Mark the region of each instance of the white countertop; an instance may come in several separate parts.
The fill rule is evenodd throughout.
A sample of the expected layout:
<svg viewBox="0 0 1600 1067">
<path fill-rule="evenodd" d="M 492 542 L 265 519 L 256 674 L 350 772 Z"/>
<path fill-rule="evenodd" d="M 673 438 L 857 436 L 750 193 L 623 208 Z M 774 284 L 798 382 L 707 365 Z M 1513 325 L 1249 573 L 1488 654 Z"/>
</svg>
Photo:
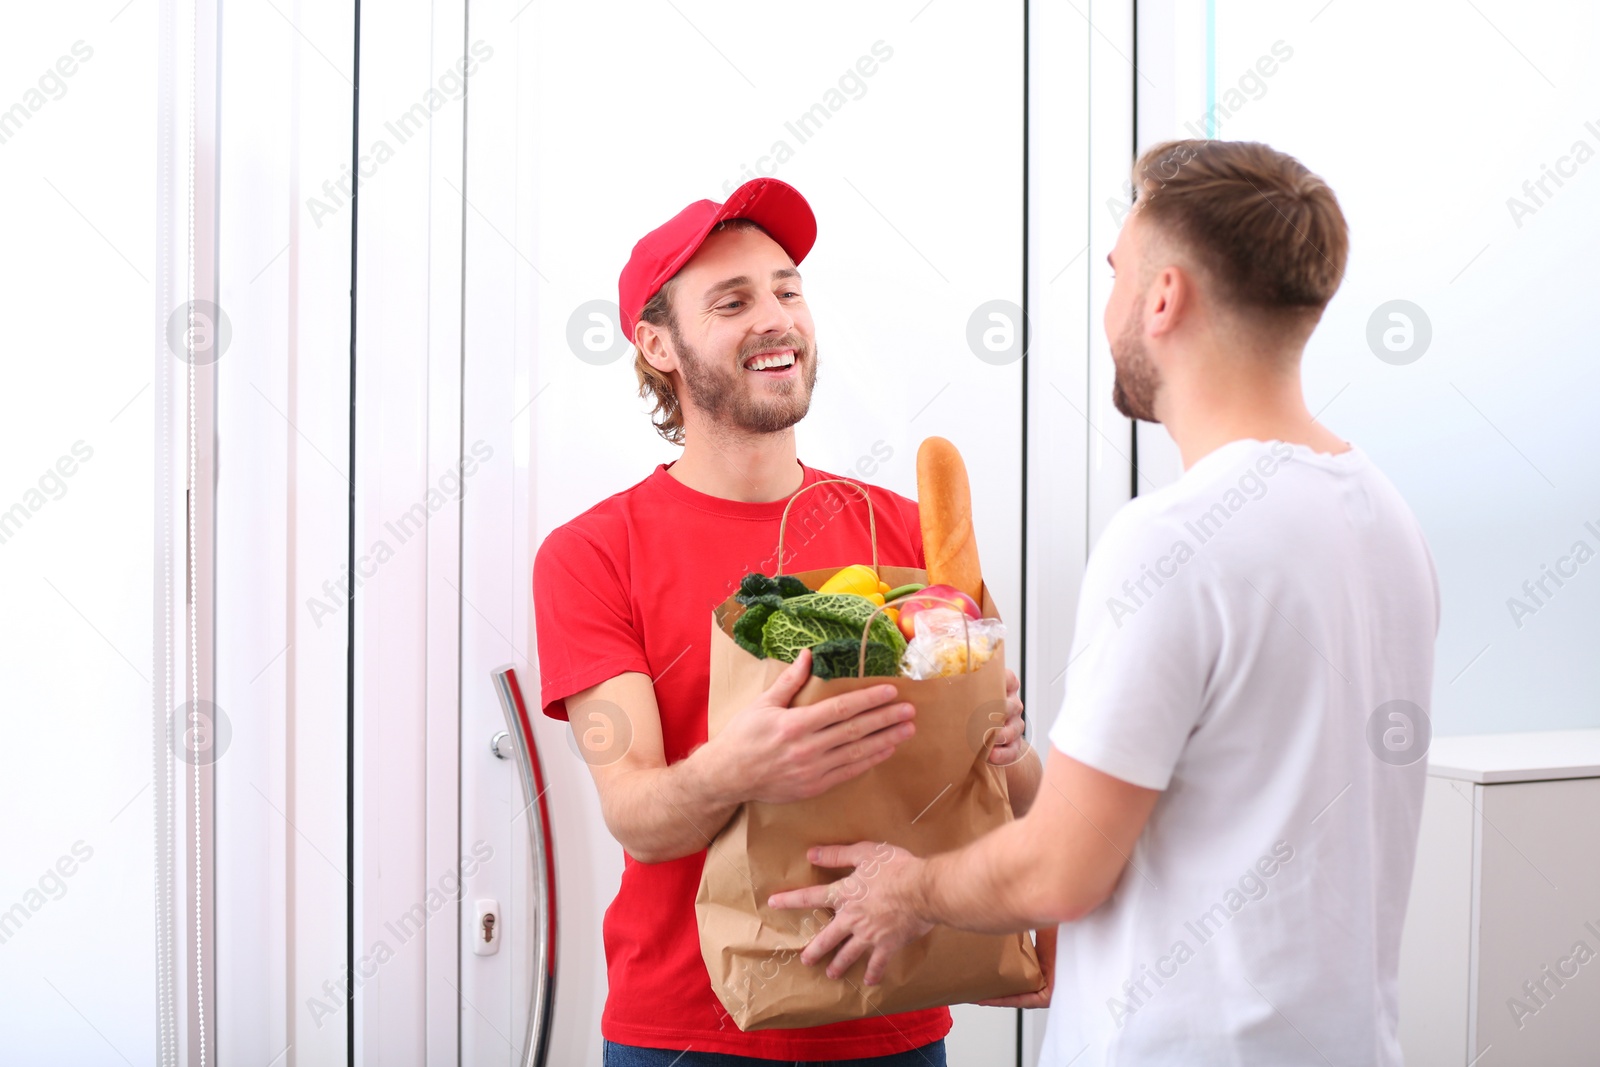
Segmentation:
<svg viewBox="0 0 1600 1067">
<path fill-rule="evenodd" d="M 1600 776 L 1600 729 L 1568 730 L 1436 737 L 1432 739 L 1428 756 L 1428 771 L 1433 776 L 1486 784 L 1539 781 Z"/>
</svg>

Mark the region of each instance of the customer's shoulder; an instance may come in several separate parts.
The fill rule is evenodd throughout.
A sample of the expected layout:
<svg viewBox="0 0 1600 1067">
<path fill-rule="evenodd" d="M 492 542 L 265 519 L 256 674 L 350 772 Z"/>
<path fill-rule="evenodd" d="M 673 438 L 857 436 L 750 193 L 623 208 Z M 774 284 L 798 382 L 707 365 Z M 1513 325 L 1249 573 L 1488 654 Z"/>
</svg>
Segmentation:
<svg viewBox="0 0 1600 1067">
<path fill-rule="evenodd" d="M 1220 505 L 1236 511 L 1242 500 L 1258 499 L 1266 494 L 1272 481 L 1291 466 L 1296 451 L 1284 442 L 1238 439 L 1217 448 L 1194 463 L 1175 480 L 1165 485 L 1143 489 L 1118 512 L 1118 517 L 1128 524 L 1185 521 Z"/>
</svg>

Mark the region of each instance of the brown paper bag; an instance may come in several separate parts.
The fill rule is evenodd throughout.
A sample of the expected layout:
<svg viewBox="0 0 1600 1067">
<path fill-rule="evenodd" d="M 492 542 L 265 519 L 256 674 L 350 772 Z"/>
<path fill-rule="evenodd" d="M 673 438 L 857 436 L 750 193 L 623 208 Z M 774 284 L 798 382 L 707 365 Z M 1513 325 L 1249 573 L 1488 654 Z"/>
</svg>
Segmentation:
<svg viewBox="0 0 1600 1067">
<path fill-rule="evenodd" d="M 895 955 L 881 984 L 864 985 L 865 956 L 838 980 L 827 977 L 824 964 L 806 966 L 798 954 L 831 917 L 826 911 L 770 910 L 765 901 L 774 892 L 834 881 L 848 872 L 815 867 L 805 858 L 809 846 L 882 840 L 922 856 L 957 848 L 1012 819 L 1004 770 L 987 762 L 994 731 L 1005 715 L 1004 642 L 986 664 L 969 674 L 923 680 L 894 679 L 901 698 L 916 706 L 916 733 L 883 763 L 813 799 L 786 804 L 746 803 L 709 846 L 696 903 L 702 955 L 718 997 L 741 1030 L 808 1026 L 1037 991 L 1045 982 L 1029 935 L 985 935 L 939 926 Z M 744 607 L 729 597 L 712 616 L 708 729 L 712 736 L 775 681 L 787 663 L 755 657 L 732 640 L 730 629 Z M 796 707 L 885 681 L 882 677 L 823 679 L 810 678 L 792 702 Z M 922 569 L 884 566 L 877 572 L 891 587 L 928 580 Z M 814 590 L 840 568 L 832 567 L 793 575 Z M 999 617 L 986 588 L 981 605 L 985 617 Z M 873 565 L 878 564 L 873 520 Z M 783 558 L 780 524 L 779 567 Z"/>
</svg>

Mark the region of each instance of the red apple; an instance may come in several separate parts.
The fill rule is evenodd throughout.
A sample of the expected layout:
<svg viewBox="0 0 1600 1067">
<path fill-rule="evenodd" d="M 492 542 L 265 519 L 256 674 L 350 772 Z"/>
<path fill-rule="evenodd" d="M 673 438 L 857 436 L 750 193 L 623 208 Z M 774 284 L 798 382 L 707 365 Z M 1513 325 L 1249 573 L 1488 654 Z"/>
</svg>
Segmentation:
<svg viewBox="0 0 1600 1067">
<path fill-rule="evenodd" d="M 982 618 L 980 606 L 967 594 L 949 585 L 932 585 L 908 597 L 899 604 L 898 626 L 908 641 L 915 636 L 914 621 L 916 613 L 929 608 L 949 608 L 961 610 L 973 620 Z"/>
</svg>

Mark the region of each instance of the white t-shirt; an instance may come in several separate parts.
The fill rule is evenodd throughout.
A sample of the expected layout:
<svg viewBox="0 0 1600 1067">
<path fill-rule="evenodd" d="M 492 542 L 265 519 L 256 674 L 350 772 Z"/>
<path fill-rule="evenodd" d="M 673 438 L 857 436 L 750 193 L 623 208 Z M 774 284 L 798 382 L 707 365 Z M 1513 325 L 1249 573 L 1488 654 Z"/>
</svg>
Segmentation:
<svg viewBox="0 0 1600 1067">
<path fill-rule="evenodd" d="M 1090 916 L 1061 927 L 1056 980 L 1041 1063 L 1047 1067 L 1144 1064 L 1398 1065 L 1397 980 L 1400 934 L 1411 881 L 1422 799 L 1439 598 L 1433 562 L 1417 521 L 1394 487 L 1358 447 L 1332 456 L 1280 441 L 1240 439 L 1203 456 L 1176 483 L 1131 501 L 1114 516 L 1092 552 L 1085 572 L 1064 702 L 1048 738 L 1062 752 L 1136 786 L 1163 790 L 1114 895 Z"/>
</svg>

